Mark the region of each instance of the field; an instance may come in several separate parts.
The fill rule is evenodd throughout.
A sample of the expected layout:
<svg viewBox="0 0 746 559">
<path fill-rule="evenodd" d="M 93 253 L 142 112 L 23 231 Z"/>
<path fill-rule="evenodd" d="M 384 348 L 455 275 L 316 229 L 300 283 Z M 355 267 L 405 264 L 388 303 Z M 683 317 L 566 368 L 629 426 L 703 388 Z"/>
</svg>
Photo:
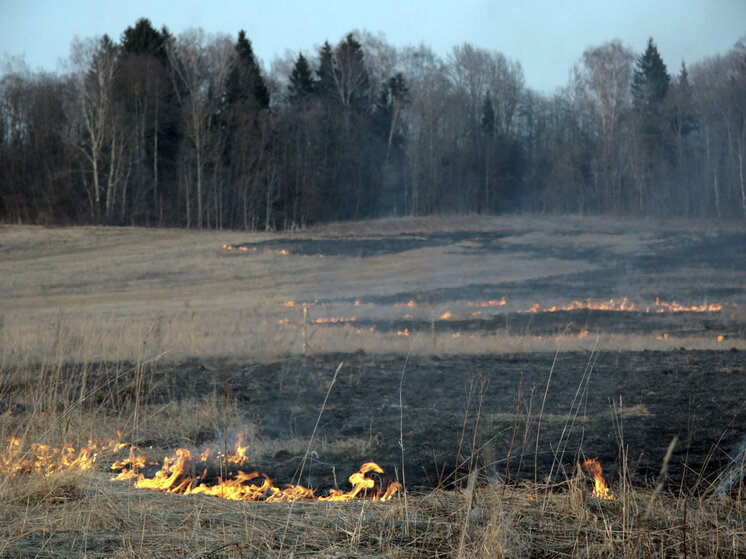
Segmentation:
<svg viewBox="0 0 746 559">
<path fill-rule="evenodd" d="M 623 557 L 736 557 L 746 555 L 742 470 L 746 451 L 746 227 L 739 223 L 633 220 L 569 217 L 466 217 L 394 219 L 331 225 L 290 233 L 0 226 L 0 443 L 8 445 L 0 460 L 0 557 L 301 557 Z M 235 479 L 239 471 L 263 473 L 238 489 L 262 487 L 255 503 L 187 493 L 212 492 L 225 498 L 220 480 Z M 583 461 L 597 456 L 614 499 L 598 499 Z M 358 490 L 346 479 L 370 460 L 380 466 Z M 348 492 L 341 502 L 291 498 L 305 487 L 322 497 Z M 161 492 L 134 487 L 148 482 L 171 479 Z M 390 500 L 381 501 L 384 490 L 399 488 Z"/>
</svg>

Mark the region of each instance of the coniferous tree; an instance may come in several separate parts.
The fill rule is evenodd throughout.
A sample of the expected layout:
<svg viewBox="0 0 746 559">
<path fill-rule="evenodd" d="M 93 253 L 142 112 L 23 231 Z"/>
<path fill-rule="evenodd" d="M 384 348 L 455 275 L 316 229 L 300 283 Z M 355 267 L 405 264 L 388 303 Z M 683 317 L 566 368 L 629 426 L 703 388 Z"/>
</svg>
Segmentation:
<svg viewBox="0 0 746 559">
<path fill-rule="evenodd" d="M 410 101 L 409 89 L 402 73 L 398 72 L 385 83 L 382 88 L 377 105 L 377 111 L 381 121 L 381 130 L 387 146 L 387 159 L 390 154 L 392 146 L 400 146 L 404 138 L 404 131 L 401 125 L 402 120 L 401 115 L 402 110 Z"/>
<path fill-rule="evenodd" d="M 670 127 L 666 124 L 665 103 L 668 92 L 671 78 L 652 38 L 650 38 L 644 53 L 637 57 L 631 87 L 633 106 L 637 115 L 638 131 L 639 136 L 636 179 L 638 191 L 638 211 L 646 211 L 646 198 L 651 198 L 654 188 L 656 192 L 653 202 L 659 207 L 669 204 L 664 174 L 671 155 L 671 146 Z"/>
<path fill-rule="evenodd" d="M 665 64 L 662 59 L 652 38 L 649 38 L 646 51 L 637 58 L 631 87 L 634 107 L 639 111 L 650 110 L 659 107 L 667 95 L 671 79 Z"/>
<path fill-rule="evenodd" d="M 692 86 L 689 80 L 689 76 L 686 64 L 682 61 L 681 67 L 678 79 L 675 85 L 675 98 L 673 101 L 676 113 L 680 115 L 680 122 L 676 126 L 677 131 L 685 137 L 695 131 L 697 127 L 696 116 L 694 107 Z"/>
<path fill-rule="evenodd" d="M 255 228 L 262 220 L 268 229 L 275 185 L 269 180 L 272 161 L 270 149 L 272 142 L 272 122 L 268 111 L 270 96 L 250 41 L 242 29 L 234 46 L 235 57 L 225 82 L 221 116 L 224 132 L 224 163 L 230 183 L 238 189 L 244 216 L 244 228 Z"/>
<path fill-rule="evenodd" d="M 122 68 L 118 85 L 119 97 L 124 105 L 130 127 L 130 149 L 132 165 L 131 184 L 128 197 L 122 196 L 119 208 L 119 221 L 124 222 L 128 213 L 131 220 L 139 223 L 158 224 L 165 220 L 163 198 L 172 193 L 171 187 L 164 190 L 164 176 L 169 178 L 165 184 L 173 184 L 175 154 L 179 142 L 176 95 L 172 81 L 169 77 L 169 64 L 167 46 L 173 38 L 165 26 L 158 32 L 147 18 L 140 18 L 135 25 L 125 29 L 120 40 L 122 56 L 121 64 Z M 145 200 L 152 200 L 152 204 L 146 204 Z M 135 206 L 134 200 L 142 202 Z"/>
<path fill-rule="evenodd" d="M 122 35 L 121 42 L 122 52 L 125 57 L 133 55 L 151 55 L 165 65 L 167 61 L 166 43 L 171 37 L 165 25 L 160 32 L 153 27 L 149 19 L 145 18 L 141 18 L 132 26 L 126 28 Z"/>
<path fill-rule="evenodd" d="M 322 99 L 327 102 L 331 102 L 336 101 L 335 67 L 336 65 L 332 48 L 328 41 L 325 41 L 319 52 L 319 67 L 317 71 L 317 88 Z"/>
<path fill-rule="evenodd" d="M 671 84 L 668 96 L 668 113 L 675 146 L 673 172 L 671 178 L 677 191 L 677 198 L 680 202 L 677 209 L 685 215 L 696 215 L 697 200 L 692 195 L 694 179 L 696 175 L 693 136 L 697 129 L 698 125 L 692 86 L 686 66 L 682 61 L 679 77 Z"/>
<path fill-rule="evenodd" d="M 494 134 L 496 127 L 496 117 L 493 104 L 490 96 L 486 94 L 482 105 L 480 113 L 481 126 L 483 133 L 490 137 L 494 136 Z"/>
<path fill-rule="evenodd" d="M 235 47 L 237 57 L 227 78 L 225 98 L 226 104 L 230 107 L 242 104 L 245 110 L 258 111 L 269 107 L 269 92 L 263 78 L 250 41 L 246 36 L 245 31 L 240 30 Z"/>
<path fill-rule="evenodd" d="M 299 54 L 290 77 L 290 82 L 288 86 L 288 98 L 291 105 L 296 106 L 304 105 L 305 103 L 317 90 L 313 75 L 306 59 L 302 54 Z"/>
<path fill-rule="evenodd" d="M 371 116 L 374 133 L 368 151 L 370 158 L 381 159 L 377 165 L 380 170 L 376 187 L 378 191 L 378 200 L 373 201 L 379 213 L 396 214 L 405 212 L 406 195 L 405 154 L 404 150 L 407 131 L 403 114 L 405 107 L 411 103 L 409 88 L 402 72 L 398 72 L 382 84 L 373 115 Z"/>
</svg>

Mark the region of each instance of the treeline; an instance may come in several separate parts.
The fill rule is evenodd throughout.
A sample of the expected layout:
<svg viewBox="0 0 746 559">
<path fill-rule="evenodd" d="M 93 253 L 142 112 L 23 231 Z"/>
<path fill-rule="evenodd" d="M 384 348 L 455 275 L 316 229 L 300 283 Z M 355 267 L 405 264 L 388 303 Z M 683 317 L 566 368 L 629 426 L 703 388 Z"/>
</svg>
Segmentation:
<svg viewBox="0 0 746 559">
<path fill-rule="evenodd" d="M 31 73 L 20 64 L 9 65 L 0 79 L 0 221 L 51 224 L 91 223 L 202 228 L 292 229 L 323 221 L 383 216 L 463 212 L 493 213 L 518 211 L 624 215 L 746 217 L 746 44 L 740 42 L 730 51 L 670 73 L 651 38 L 644 53 L 634 53 L 617 41 L 587 49 L 572 70 L 568 85 L 549 97 L 526 88 L 520 64 L 498 53 L 463 44 L 442 59 L 423 46 L 398 49 L 367 33 L 351 33 L 334 46 L 327 42 L 313 55 L 275 61 L 268 73 L 261 68 L 243 30 L 235 39 L 191 30 L 176 37 L 143 19 L 124 31 L 118 43 L 107 37 L 74 42 L 65 74 Z"/>
</svg>

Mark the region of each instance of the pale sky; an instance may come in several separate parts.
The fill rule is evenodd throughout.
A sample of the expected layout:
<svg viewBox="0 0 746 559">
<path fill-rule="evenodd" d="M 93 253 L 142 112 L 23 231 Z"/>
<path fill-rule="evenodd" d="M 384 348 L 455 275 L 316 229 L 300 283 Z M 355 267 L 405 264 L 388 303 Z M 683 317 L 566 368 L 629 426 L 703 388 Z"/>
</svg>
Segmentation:
<svg viewBox="0 0 746 559">
<path fill-rule="evenodd" d="M 225 2 L 136 0 L 0 0 L 0 64 L 8 57 L 23 56 L 31 70 L 60 71 L 59 60 L 68 58 L 73 38 L 97 37 L 106 33 L 115 40 L 141 17 L 148 17 L 156 28 L 166 25 L 175 36 L 191 27 L 200 27 L 208 33 L 227 33 L 234 39 L 240 29 L 244 29 L 265 69 L 286 51 L 313 53 L 326 39 L 334 45 L 354 28 L 383 34 L 388 42 L 398 47 L 423 43 L 444 58 L 454 46 L 467 42 L 479 47 L 498 51 L 522 64 L 528 86 L 546 94 L 567 83 L 570 67 L 579 60 L 585 48 L 618 39 L 638 53 L 643 51 L 651 35 L 671 73 L 677 73 L 683 59 L 687 64 L 730 49 L 740 38 L 746 38 L 746 0 L 448 0 L 310 0 L 234 0 Z"/>
</svg>

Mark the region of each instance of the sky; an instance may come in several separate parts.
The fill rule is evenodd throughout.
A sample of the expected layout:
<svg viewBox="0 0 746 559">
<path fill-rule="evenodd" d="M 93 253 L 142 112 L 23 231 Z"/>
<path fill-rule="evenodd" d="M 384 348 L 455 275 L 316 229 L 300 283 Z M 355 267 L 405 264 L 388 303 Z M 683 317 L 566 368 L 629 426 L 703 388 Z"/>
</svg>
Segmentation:
<svg viewBox="0 0 746 559">
<path fill-rule="evenodd" d="M 423 44 L 444 58 L 454 46 L 468 42 L 475 46 L 499 52 L 522 64 L 527 86 L 547 95 L 567 83 L 570 69 L 586 48 L 618 39 L 638 53 L 644 51 L 649 37 L 653 38 L 671 74 L 677 73 L 683 60 L 689 64 L 730 49 L 739 39 L 746 38 L 746 0 L 366 0 L 235 0 L 216 2 L 189 0 L 169 1 L 149 0 L 0 0 L 0 74 L 8 58 L 22 56 L 30 70 L 62 71 L 61 61 L 69 57 L 72 39 L 97 37 L 105 33 L 116 40 L 141 17 L 147 17 L 157 29 L 165 24 L 174 36 L 191 27 L 201 27 L 206 33 L 225 33 L 235 38 L 240 29 L 244 29 L 264 67 L 268 69 L 273 59 L 292 53 L 313 54 L 326 39 L 333 45 L 355 29 L 383 35 L 390 44 L 399 47 Z"/>
</svg>

